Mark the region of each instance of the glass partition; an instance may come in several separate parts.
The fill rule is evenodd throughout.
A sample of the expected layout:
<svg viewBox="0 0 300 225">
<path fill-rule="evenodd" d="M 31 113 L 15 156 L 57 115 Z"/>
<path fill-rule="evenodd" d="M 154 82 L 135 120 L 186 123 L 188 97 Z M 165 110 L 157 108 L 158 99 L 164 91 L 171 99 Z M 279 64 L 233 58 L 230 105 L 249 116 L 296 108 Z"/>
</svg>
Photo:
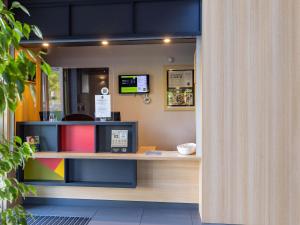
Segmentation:
<svg viewBox="0 0 300 225">
<path fill-rule="evenodd" d="M 50 76 L 43 75 L 42 82 L 42 95 L 43 109 L 41 113 L 41 120 L 60 120 L 67 115 L 77 114 L 84 115 L 94 118 L 95 116 L 95 95 L 100 94 L 103 87 L 109 87 L 109 68 L 68 68 L 56 67 L 52 69 L 56 72 Z"/>
</svg>

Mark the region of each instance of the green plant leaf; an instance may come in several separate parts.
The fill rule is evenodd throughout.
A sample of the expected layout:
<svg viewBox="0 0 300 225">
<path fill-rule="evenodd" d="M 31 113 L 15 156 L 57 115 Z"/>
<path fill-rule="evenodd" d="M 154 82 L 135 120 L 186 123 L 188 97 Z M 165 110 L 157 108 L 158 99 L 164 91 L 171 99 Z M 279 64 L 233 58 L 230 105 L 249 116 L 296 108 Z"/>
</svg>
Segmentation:
<svg viewBox="0 0 300 225">
<path fill-rule="evenodd" d="M 27 8 L 23 6 L 20 2 L 16 1 L 14 1 L 14 3 L 13 1 L 10 9 L 12 9 L 10 10 L 17 8 L 21 9 L 21 10 L 29 16 L 30 16 L 30 14 L 27 9 Z"/>
<path fill-rule="evenodd" d="M 13 25 L 15 23 L 15 19 L 13 13 L 9 11 L 5 10 L 3 10 L 2 13 L 4 13 L 5 17 L 9 22 L 9 23 Z"/>
<path fill-rule="evenodd" d="M 29 84 L 29 87 L 31 95 L 34 105 L 35 107 L 36 105 L 36 90 L 34 86 L 35 85 Z"/>
<path fill-rule="evenodd" d="M 4 7 L 4 5 L 3 1 L 0 1 L 0 11 L 2 11 Z"/>
<path fill-rule="evenodd" d="M 16 136 L 15 135 L 14 140 L 18 145 L 22 145 L 22 139 L 20 137 Z"/>
<path fill-rule="evenodd" d="M 21 22 L 19 21 L 15 21 L 14 26 L 16 28 L 20 31 L 21 35 L 22 34 L 23 26 Z"/>
<path fill-rule="evenodd" d="M 23 35 L 21 31 L 16 28 L 14 28 L 13 31 L 13 37 L 14 45 L 17 46 L 18 46 L 21 39 Z"/>
<path fill-rule="evenodd" d="M 23 28 L 23 33 L 26 39 L 29 39 L 30 31 L 31 33 L 31 28 L 28 24 L 24 23 Z"/>
<path fill-rule="evenodd" d="M 11 99 L 8 99 L 8 106 L 11 111 L 15 111 L 17 107 L 17 104 L 18 102 Z"/>
<path fill-rule="evenodd" d="M 32 25 L 31 28 L 34 33 L 38 38 L 43 39 L 43 37 L 42 33 L 38 27 L 34 25 Z"/>
<path fill-rule="evenodd" d="M 3 113 L 6 108 L 7 103 L 6 102 L 6 96 L 2 87 L 0 85 L 0 113 Z"/>
<path fill-rule="evenodd" d="M 29 49 L 25 49 L 26 52 L 32 60 L 36 60 L 36 55 L 33 51 Z"/>
<path fill-rule="evenodd" d="M 25 85 L 24 82 L 20 81 L 22 80 L 17 80 L 16 82 L 19 95 L 23 95 L 21 94 L 23 93 L 25 89 Z"/>
<path fill-rule="evenodd" d="M 7 28 L 5 20 L 1 17 L 0 18 L 0 24 L 2 28 L 3 29 Z"/>
<path fill-rule="evenodd" d="M 36 74 L 36 64 L 32 63 L 34 62 L 29 61 L 27 64 L 27 69 L 31 79 L 33 80 Z"/>
<path fill-rule="evenodd" d="M 42 34 L 38 27 L 19 21 L 15 19 L 15 13 L 11 10 L 20 9 L 29 15 L 28 11 L 20 2 L 16 1 L 12 3 L 11 8 L 7 8 L 5 4 L 0 0 L 0 113 L 2 113 L 8 108 L 15 112 L 18 102 L 25 90 L 25 81 L 30 77 L 34 77 L 36 72 L 36 63 L 43 62 L 41 67 L 44 73 L 48 74 L 52 73 L 51 67 L 45 62 L 40 52 L 34 52 L 28 49 L 23 48 L 20 43 L 23 38 L 29 39 L 32 31 L 38 38 L 42 38 Z M 26 142 L 22 142 L 22 138 L 16 137 L 12 140 L 7 140 L 0 136 L 0 178 L 3 185 L 0 189 L 0 201 L 5 200 L 17 206 L 4 209 L 0 209 L 1 215 L 1 219 L 0 223 L 4 225 L 21 224 L 26 224 L 26 213 L 22 207 L 18 204 L 17 200 L 21 197 L 25 197 L 30 193 L 35 193 L 34 187 L 28 187 L 24 184 L 19 183 L 15 178 L 6 178 L 7 175 L 13 173 L 19 167 L 24 167 L 28 159 L 32 158 L 35 149 Z M 34 104 L 36 104 L 35 94 L 35 88 L 31 83 L 30 88 L 31 94 L 34 100 Z M 10 50 L 14 48 L 18 52 L 17 56 Z"/>
<path fill-rule="evenodd" d="M 10 180 L 9 179 L 5 179 L 4 182 L 5 186 L 11 186 L 12 184 Z"/>
<path fill-rule="evenodd" d="M 50 65 L 45 62 L 43 62 L 41 66 L 42 71 L 46 74 L 49 75 L 51 75 L 52 71 L 51 67 L 50 66 Z"/>
<path fill-rule="evenodd" d="M 38 52 L 40 53 L 38 54 L 43 55 L 47 55 L 47 52 L 46 52 L 42 50 Z"/>
<path fill-rule="evenodd" d="M 2 76 L 2 75 L 5 70 L 6 64 L 4 63 L 0 63 L 0 76 Z"/>
</svg>

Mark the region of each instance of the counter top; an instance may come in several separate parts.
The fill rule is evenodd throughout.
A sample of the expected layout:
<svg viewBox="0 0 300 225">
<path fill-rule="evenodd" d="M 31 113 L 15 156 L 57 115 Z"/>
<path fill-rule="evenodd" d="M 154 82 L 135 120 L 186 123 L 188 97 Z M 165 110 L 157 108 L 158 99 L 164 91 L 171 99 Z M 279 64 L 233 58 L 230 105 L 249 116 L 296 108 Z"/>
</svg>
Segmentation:
<svg viewBox="0 0 300 225">
<path fill-rule="evenodd" d="M 182 155 L 180 154 L 176 151 L 165 151 L 157 150 L 155 151 L 150 151 L 134 153 L 85 153 L 63 152 L 38 152 L 34 154 L 34 158 L 54 158 L 77 159 L 109 159 L 130 160 L 167 160 L 171 161 L 172 160 L 199 161 L 201 160 L 201 156 L 191 155 Z"/>
<path fill-rule="evenodd" d="M 136 121 L 103 121 L 105 122 L 97 121 L 56 121 L 52 122 L 48 121 L 30 121 L 26 122 L 18 122 L 15 124 L 20 125 L 43 125 L 47 126 L 56 125 L 121 125 L 119 124 L 126 125 L 130 125 L 135 124 L 138 122 Z"/>
</svg>

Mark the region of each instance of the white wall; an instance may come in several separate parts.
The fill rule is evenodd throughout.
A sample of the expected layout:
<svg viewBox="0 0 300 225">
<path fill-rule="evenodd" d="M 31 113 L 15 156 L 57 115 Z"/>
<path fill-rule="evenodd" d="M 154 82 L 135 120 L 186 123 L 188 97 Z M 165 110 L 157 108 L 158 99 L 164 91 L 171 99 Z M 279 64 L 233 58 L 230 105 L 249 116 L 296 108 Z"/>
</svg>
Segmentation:
<svg viewBox="0 0 300 225">
<path fill-rule="evenodd" d="M 188 142 L 195 142 L 195 111 L 164 111 L 164 82 L 163 65 L 171 65 L 168 61 L 168 57 L 174 57 L 175 60 L 174 65 L 188 64 L 193 65 L 194 59 L 195 44 L 175 44 L 165 45 L 154 44 L 150 45 L 128 45 L 89 47 L 58 47 L 49 49 L 48 61 L 52 66 L 71 67 L 85 68 L 86 67 L 109 67 L 110 73 L 110 90 L 113 96 L 112 99 L 113 103 L 113 111 L 121 111 L 121 116 L 123 121 L 139 121 L 139 145 L 155 145 L 164 150 L 175 150 L 177 144 Z M 152 103 L 148 105 L 144 105 L 142 96 L 122 96 L 118 94 L 118 74 L 128 74 L 132 73 L 134 74 L 145 73 L 150 74 L 150 82 Z"/>
</svg>

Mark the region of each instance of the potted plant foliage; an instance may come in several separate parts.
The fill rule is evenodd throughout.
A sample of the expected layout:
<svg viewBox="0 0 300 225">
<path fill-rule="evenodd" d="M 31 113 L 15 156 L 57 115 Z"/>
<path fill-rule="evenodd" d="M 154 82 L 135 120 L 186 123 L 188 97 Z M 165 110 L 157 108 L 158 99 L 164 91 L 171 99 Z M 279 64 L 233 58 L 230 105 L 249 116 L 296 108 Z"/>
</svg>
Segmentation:
<svg viewBox="0 0 300 225">
<path fill-rule="evenodd" d="M 42 39 L 42 35 L 40 31 L 36 26 L 23 23 L 15 18 L 14 10 L 20 10 L 29 15 L 29 13 L 25 7 L 18 2 L 12 2 L 10 6 L 5 5 L 3 0 L 0 0 L 0 115 L 6 110 L 15 111 L 18 103 L 22 99 L 22 95 L 24 91 L 26 82 L 35 76 L 37 64 L 40 64 L 43 72 L 49 75 L 51 72 L 51 68 L 43 59 L 43 52 L 39 51 L 34 51 L 24 48 L 20 44 L 21 40 L 28 39 L 33 35 L 37 36 L 38 38 Z M 0 209 L 1 215 L 1 221 L 2 225 L 6 225 L 11 224 L 15 225 L 20 224 L 26 224 L 26 219 L 27 215 L 24 209 L 18 202 L 19 199 L 26 196 L 31 193 L 35 193 L 35 189 L 22 183 L 19 183 L 17 179 L 9 175 L 14 173 L 19 166 L 24 167 L 26 161 L 31 158 L 34 152 L 34 147 L 29 145 L 29 143 L 23 142 L 21 138 L 17 137 L 12 137 L 8 140 L 1 135 L 0 143 L 0 201 L 5 201 L 9 202 L 11 206 L 4 209 Z M 17 51 L 19 56 L 15 57 L 14 51 Z"/>
</svg>

